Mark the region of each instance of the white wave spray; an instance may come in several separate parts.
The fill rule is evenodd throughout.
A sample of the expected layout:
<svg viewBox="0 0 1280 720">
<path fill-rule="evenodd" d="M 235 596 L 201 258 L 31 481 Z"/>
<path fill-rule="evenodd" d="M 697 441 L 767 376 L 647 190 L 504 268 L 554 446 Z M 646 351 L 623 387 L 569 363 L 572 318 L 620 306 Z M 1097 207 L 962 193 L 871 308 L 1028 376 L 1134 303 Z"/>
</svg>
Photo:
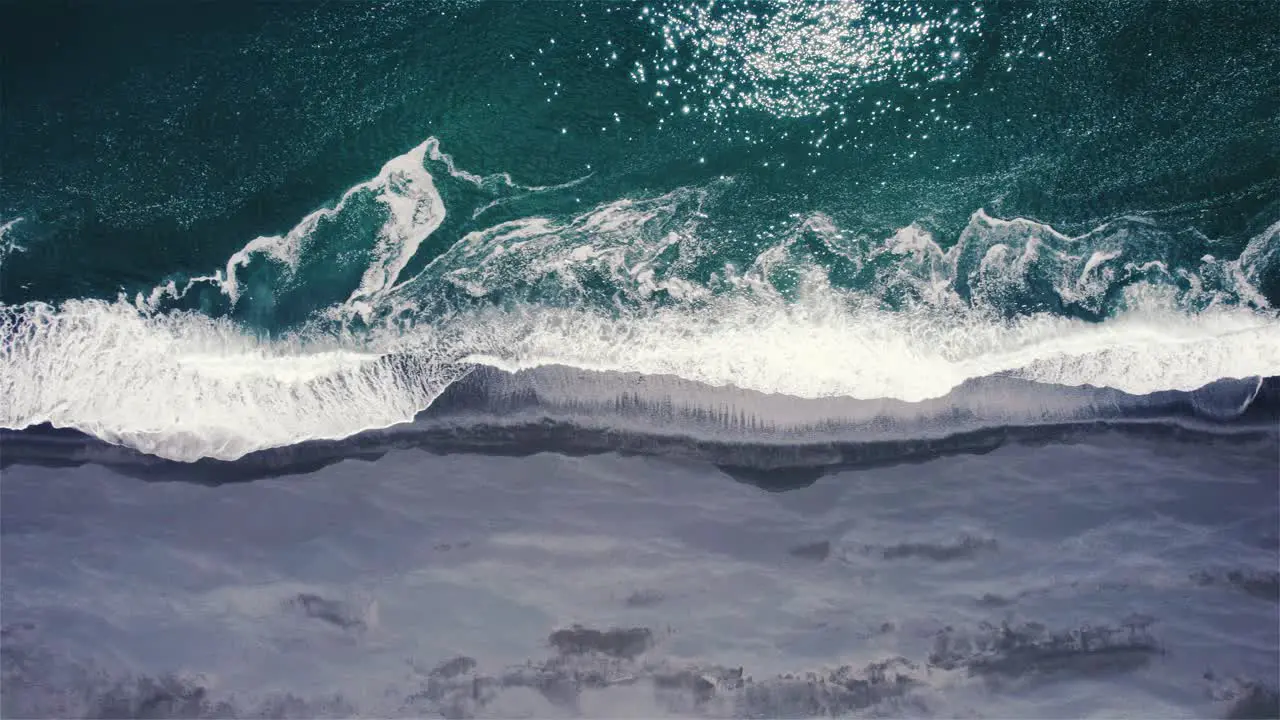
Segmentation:
<svg viewBox="0 0 1280 720">
<path fill-rule="evenodd" d="M 27 249 L 16 241 L 14 228 L 25 219 L 22 217 L 17 217 L 10 220 L 4 220 L 0 219 L 0 266 L 5 260 L 10 254 L 24 252 Z"/>
<path fill-rule="evenodd" d="M 268 340 L 229 320 L 156 308 L 157 298 L 183 293 L 170 284 L 132 302 L 88 300 L 0 307 L 0 426 L 16 429 L 49 422 L 170 459 L 235 459 L 253 451 L 316 439 L 333 439 L 410 420 L 478 362 L 511 371 L 553 364 L 592 370 L 674 376 L 701 383 L 806 398 L 838 397 L 916 402 L 943 396 L 968 379 L 1004 374 L 1046 384 L 1106 386 L 1137 395 L 1163 390 L 1192 390 L 1220 379 L 1272 375 L 1280 371 L 1280 322 L 1248 284 L 1245 269 L 1216 261 L 1204 267 L 1233 277 L 1235 299 L 1188 310 L 1169 286 L 1140 282 L 1127 285 L 1119 311 L 1100 323 L 1044 312 L 1002 317 L 983 301 L 1026 291 L 1029 257 L 1036 251 L 1053 260 L 1058 297 L 1089 299 L 1127 271 L 1174 273 L 1124 256 L 1124 247 L 1079 246 L 1046 226 L 976 216 L 958 245 L 945 253 L 919 228 L 906 228 L 877 248 L 857 250 L 829 232 L 822 241 L 863 266 L 886 265 L 878 283 L 907 283 L 921 302 L 893 309 L 873 297 L 832 286 L 822 269 L 798 259 L 790 241 L 764 252 L 744 273 L 725 268 L 715 288 L 694 283 L 677 272 L 695 244 L 704 206 L 701 191 L 684 189 L 652 200 L 617 200 L 570 219 L 528 218 L 468 234 L 411 279 L 398 277 L 427 237 L 443 223 L 446 208 L 424 161 L 445 162 L 434 139 L 387 163 L 377 177 L 350 189 L 334 207 L 312 213 L 287 234 L 256 239 L 234 254 L 224 269 L 210 276 L 234 302 L 241 290 L 236 273 L 255 255 L 295 268 L 305 260 L 318 225 L 344 211 L 356 193 L 370 194 L 384 210 L 367 267 L 355 292 L 317 318 L 361 316 L 374 322 L 358 331 L 323 322 Z M 423 295 L 448 286 L 479 302 L 513 292 L 507 300 L 422 315 Z M 611 278 L 618 304 L 611 308 L 579 302 L 586 276 Z M 785 298 L 768 283 L 769 274 L 788 262 L 803 277 L 796 295 Z M 1267 255 L 1275 239 L 1274 227 L 1251 244 L 1245 255 Z M 554 285 L 556 302 L 540 303 L 520 292 Z M 964 302 L 955 287 L 967 262 L 966 289 L 976 301 Z M 452 167 L 450 175 L 476 185 L 487 181 Z M 810 217 L 796 231 L 811 232 L 823 223 Z"/>
</svg>

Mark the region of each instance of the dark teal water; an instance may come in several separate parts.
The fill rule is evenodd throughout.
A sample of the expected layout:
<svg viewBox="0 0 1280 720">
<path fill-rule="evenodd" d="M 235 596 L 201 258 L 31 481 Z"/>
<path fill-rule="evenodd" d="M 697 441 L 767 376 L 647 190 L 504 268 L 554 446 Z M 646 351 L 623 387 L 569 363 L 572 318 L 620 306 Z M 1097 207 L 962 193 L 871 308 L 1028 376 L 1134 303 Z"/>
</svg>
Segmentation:
<svg viewBox="0 0 1280 720">
<path fill-rule="evenodd" d="M 1280 32 L 1270 3 L 1081 2 L 1037 4 L 968 1 L 952 3 L 533 3 L 413 2 L 302 4 L 24 3 L 4 6 L 4 116 L 0 202 L 6 427 L 53 422 L 172 456 L 230 455 L 262 445 L 238 438 L 246 416 L 308 415 L 339 401 L 355 419 L 312 427 L 303 421 L 265 444 L 335 436 L 410 418 L 475 361 L 513 368 L 550 364 L 677 377 L 803 397 L 935 398 L 966 379 L 1007 372 L 1041 383 L 1105 386 L 1136 395 L 1274 373 L 1280 368 L 1280 225 Z"/>
<path fill-rule="evenodd" d="M 658 2 L 0 2 L 0 714 L 9 717 L 844 717 L 1276 717 L 1280 650 L 1280 487 L 1280 5 L 1274 2 Z"/>
</svg>

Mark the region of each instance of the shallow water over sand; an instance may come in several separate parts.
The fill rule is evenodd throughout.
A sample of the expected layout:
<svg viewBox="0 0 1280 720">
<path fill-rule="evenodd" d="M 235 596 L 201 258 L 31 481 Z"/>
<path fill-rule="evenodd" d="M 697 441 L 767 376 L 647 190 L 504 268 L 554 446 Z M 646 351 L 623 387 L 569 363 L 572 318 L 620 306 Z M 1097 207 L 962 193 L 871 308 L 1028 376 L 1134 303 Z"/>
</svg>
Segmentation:
<svg viewBox="0 0 1280 720">
<path fill-rule="evenodd" d="M 782 493 L 740 482 L 705 462 L 650 457 L 536 455 L 519 458 L 393 450 L 372 462 L 348 459 L 307 474 L 215 486 L 137 480 L 91 464 L 71 469 L 11 465 L 3 478 L 4 715 L 208 715 L 685 716 L 790 717 L 835 714 L 1058 717 L 1107 715 L 1221 716 L 1252 703 L 1274 708 L 1274 679 L 1280 671 L 1280 622 L 1277 618 L 1280 507 L 1276 437 L 1182 441 L 1099 431 L 1062 442 L 1005 445 L 988 453 L 815 475 Z"/>
</svg>

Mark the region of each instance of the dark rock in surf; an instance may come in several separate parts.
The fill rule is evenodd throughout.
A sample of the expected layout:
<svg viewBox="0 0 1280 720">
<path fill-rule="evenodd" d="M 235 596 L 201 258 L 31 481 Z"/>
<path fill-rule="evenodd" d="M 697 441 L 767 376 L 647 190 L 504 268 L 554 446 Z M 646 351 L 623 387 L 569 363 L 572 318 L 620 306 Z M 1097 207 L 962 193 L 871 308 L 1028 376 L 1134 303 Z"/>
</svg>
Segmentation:
<svg viewBox="0 0 1280 720">
<path fill-rule="evenodd" d="M 1280 692 L 1275 688 L 1266 686 L 1259 683 L 1248 683 L 1242 692 L 1230 706 L 1225 716 L 1226 720 L 1268 720 L 1280 717 Z"/>
<path fill-rule="evenodd" d="M 625 600 L 625 604 L 629 607 L 648 607 L 656 605 L 662 602 L 665 598 L 661 592 L 654 590 L 637 590 L 629 595 Z"/>
<path fill-rule="evenodd" d="M 1280 603 L 1280 572 L 1262 572 L 1238 570 L 1233 570 L 1223 573 L 1211 573 L 1204 570 L 1190 575 L 1192 581 L 1201 586 L 1226 585 L 1256 598 Z"/>
<path fill-rule="evenodd" d="M 981 607 L 994 608 L 1006 607 L 1014 603 L 1015 601 L 1000 595 L 987 593 L 977 600 L 977 604 Z"/>
<path fill-rule="evenodd" d="M 955 543 L 904 543 L 880 548 L 881 557 L 886 560 L 894 560 L 919 557 L 940 562 L 946 562 L 971 558 L 983 552 L 996 550 L 998 546 L 997 540 L 965 536 Z"/>
<path fill-rule="evenodd" d="M 562 655 L 579 655 L 594 652 L 618 658 L 632 659 L 649 649 L 653 642 L 653 633 L 647 628 L 616 628 L 604 631 L 587 628 L 580 625 L 575 625 L 569 628 L 555 631 L 549 636 L 549 643 Z"/>
<path fill-rule="evenodd" d="M 290 605 L 299 610 L 307 617 L 314 618 L 346 630 L 367 630 L 367 624 L 361 613 L 344 602 L 327 599 L 311 593 L 300 593 L 290 601 Z"/>
<path fill-rule="evenodd" d="M 825 560 L 829 557 L 831 549 L 831 544 L 828 540 L 796 546 L 789 550 L 789 554 L 796 557 L 812 560 L 820 562 Z"/>
<path fill-rule="evenodd" d="M 465 656 L 459 656 L 449 660 L 443 661 L 430 671 L 429 676 L 444 679 L 451 679 L 457 676 L 473 671 L 476 667 L 477 663 L 475 659 Z"/>
<path fill-rule="evenodd" d="M 948 627 L 937 635 L 933 652 L 929 655 L 929 665 L 947 670 L 964 668 L 973 676 L 1020 677 L 1030 675 L 1066 675 L 1086 676 L 1127 672 L 1145 666 L 1152 656 L 1162 653 L 1161 648 L 1142 626 L 1127 625 L 1125 630 L 1087 626 L 1066 632 L 1050 633 L 1039 622 L 1014 626 L 1006 623 L 998 627 L 984 623 L 981 632 L 975 635 L 960 634 Z"/>
</svg>

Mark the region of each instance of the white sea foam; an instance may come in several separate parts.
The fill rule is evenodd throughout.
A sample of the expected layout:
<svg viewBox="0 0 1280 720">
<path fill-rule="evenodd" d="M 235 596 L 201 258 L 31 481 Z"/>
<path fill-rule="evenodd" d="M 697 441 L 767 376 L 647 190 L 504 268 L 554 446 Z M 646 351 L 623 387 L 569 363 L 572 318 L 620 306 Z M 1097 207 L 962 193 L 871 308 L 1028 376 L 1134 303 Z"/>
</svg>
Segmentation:
<svg viewBox="0 0 1280 720">
<path fill-rule="evenodd" d="M 1135 310 L 1100 324 L 1043 315 L 1012 322 L 845 311 L 828 297 L 810 297 L 791 306 L 769 308 L 739 300 L 694 313 L 675 309 L 622 320 L 593 312 L 534 307 L 510 311 L 491 310 L 461 317 L 440 328 L 419 328 L 400 335 L 273 341 L 254 339 L 231 324 L 194 314 L 147 315 L 126 304 L 76 300 L 57 308 L 37 304 L 5 310 L 0 358 L 0 426 L 20 428 L 43 422 L 77 428 L 104 439 L 172 459 L 235 458 L 252 451 L 321 438 L 332 439 L 409 420 L 477 362 L 512 370 L 557 364 L 585 369 L 671 375 L 703 383 L 802 397 L 893 398 L 913 402 L 942 396 L 969 378 L 1005 373 L 1043 383 L 1106 386 L 1137 394 L 1169 389 L 1191 390 L 1221 378 L 1272 375 L 1280 368 L 1280 322 L 1247 310 L 1222 309 L 1191 316 L 1154 307 Z"/>
<path fill-rule="evenodd" d="M 447 215 L 444 203 L 425 164 L 426 159 L 447 160 L 448 156 L 440 153 L 437 139 L 431 138 L 407 152 L 388 161 L 376 176 L 349 188 L 334 205 L 312 212 L 285 234 L 255 238 L 231 256 L 224 267 L 211 275 L 192 278 L 181 288 L 171 281 L 158 286 L 147 296 L 136 296 L 134 304 L 140 308 L 155 309 L 163 297 L 181 297 L 196 283 L 215 283 L 234 305 L 244 293 L 238 272 L 257 259 L 273 262 L 283 269 L 283 281 L 288 282 L 299 269 L 321 225 L 336 218 L 347 209 L 353 199 L 369 194 L 383 207 L 387 218 L 371 239 L 358 238 L 351 250 L 367 250 L 369 259 L 358 286 L 342 306 L 347 313 L 366 314 L 378 298 L 393 287 L 401 272 L 425 239 L 441 225 Z M 341 252 L 344 248 L 331 248 L 330 252 Z M 371 240 L 372 247 L 364 248 Z"/>
<path fill-rule="evenodd" d="M 423 153 L 438 153 L 438 145 L 434 139 L 387 163 L 374 181 L 379 189 L 378 199 L 390 210 L 390 217 L 379 232 L 373 261 L 366 270 L 359 286 L 345 303 L 359 314 L 367 315 L 378 298 L 393 286 L 401 272 L 426 238 L 440 226 L 446 216 L 444 203 L 423 163 Z"/>
<path fill-rule="evenodd" d="M 409 280 L 399 277 L 425 238 L 440 227 L 446 212 L 426 162 L 443 163 L 451 177 L 482 186 L 515 187 L 505 175 L 485 178 L 457 169 L 433 138 L 387 163 L 376 177 L 349 189 L 335 206 L 312 213 L 285 235 L 257 238 L 235 253 L 211 280 L 235 303 L 241 291 L 237 272 L 256 258 L 267 258 L 289 270 L 319 265 L 337 250 L 315 247 L 317 227 L 346 210 L 359 192 L 374 203 L 381 226 L 362 242 L 368 263 L 354 293 L 316 311 L 317 322 L 283 337 L 267 340 L 228 320 L 159 308 L 157 298 L 185 293 L 170 282 L 135 302 L 86 300 L 0 308 L 0 426 L 16 429 L 47 422 L 172 459 L 223 458 L 314 439 L 333 439 L 410 420 L 477 363 L 512 371 L 554 364 L 589 370 L 671 376 L 694 382 L 801 398 L 887 399 L 916 403 L 945 396 L 967 380 L 1002 374 L 1045 384 L 1107 387 L 1138 395 L 1164 390 L 1193 390 L 1220 379 L 1280 375 L 1280 320 L 1255 288 L 1257 265 L 1273 262 L 1279 223 L 1258 235 L 1238 262 L 1205 258 L 1199 269 L 1169 267 L 1159 254 L 1160 238 L 1145 219 L 1125 219 L 1074 239 L 1028 219 L 1001 220 L 977 211 L 955 245 L 944 251 L 929 233 L 913 224 L 878 244 L 846 237 L 826 215 L 809 215 L 741 273 L 728 265 L 704 285 L 689 270 L 695 260 L 719 254 L 698 232 L 709 190 L 688 187 L 648 200 L 618 199 L 571 218 L 527 218 L 471 232 Z M 815 242 L 873 282 L 861 289 L 834 287 L 828 269 L 807 254 Z M 1067 303 L 1107 317 L 1095 323 L 1036 307 L 1048 301 Z M 439 298 L 446 287 L 464 291 L 477 307 L 453 307 Z M 358 315 L 367 321 L 359 331 L 323 321 Z M 797 281 L 784 293 L 770 279 L 781 271 Z M 1019 418 L 1032 423 L 1042 419 L 1029 407 Z"/>
<path fill-rule="evenodd" d="M 764 307 L 746 302 L 725 302 L 695 313 L 678 310 L 662 311 L 639 318 L 616 319 L 577 311 L 531 310 L 507 322 L 522 322 L 528 330 L 502 348 L 466 358 L 510 371 L 556 364 L 592 370 L 676 376 L 715 386 L 730 386 L 803 398 L 846 397 L 861 399 L 891 398 L 913 402 L 943 396 L 967 379 L 1005 373 L 1041 383 L 1105 386 L 1140 395 L 1162 390 L 1193 390 L 1217 379 L 1270 375 L 1280 371 L 1280 321 L 1245 310 L 1220 309 L 1193 316 L 1154 307 L 1132 311 L 1100 324 L 1043 314 L 1006 322 L 980 317 L 846 310 L 828 295 L 781 307 Z"/>
<path fill-rule="evenodd" d="M 124 303 L 73 300 L 57 308 L 37 303 L 0 312 L 3 347 L 0 351 L 0 426 L 20 428 L 44 422 L 85 431 L 103 439 L 167 458 L 190 461 L 203 457 L 232 459 L 256 450 L 320 438 L 338 438 L 409 419 L 466 369 L 441 362 L 453 353 L 429 351 L 430 338 L 417 336 L 418 355 L 390 356 L 376 349 L 296 341 L 261 341 L 230 324 L 192 313 L 147 315 Z"/>
<path fill-rule="evenodd" d="M 417 276 L 396 289 L 396 298 L 401 305 L 413 303 L 443 284 L 453 285 L 476 297 L 554 283 L 562 296 L 580 295 L 584 288 L 584 275 L 605 276 L 619 292 L 644 300 L 660 290 L 685 298 L 710 294 L 706 288 L 696 287 L 678 277 L 660 274 L 660 258 L 673 248 L 676 252 L 699 243 L 695 233 L 705 192 L 683 188 L 648 200 L 623 199 L 607 203 L 564 223 L 541 217 L 523 218 L 467 234 Z"/>
<path fill-rule="evenodd" d="M 20 223 L 24 221 L 24 217 L 17 217 L 10 220 L 0 220 L 0 263 L 2 263 L 6 257 L 14 253 L 24 252 L 26 248 L 18 244 L 14 236 L 14 228 Z"/>
</svg>

